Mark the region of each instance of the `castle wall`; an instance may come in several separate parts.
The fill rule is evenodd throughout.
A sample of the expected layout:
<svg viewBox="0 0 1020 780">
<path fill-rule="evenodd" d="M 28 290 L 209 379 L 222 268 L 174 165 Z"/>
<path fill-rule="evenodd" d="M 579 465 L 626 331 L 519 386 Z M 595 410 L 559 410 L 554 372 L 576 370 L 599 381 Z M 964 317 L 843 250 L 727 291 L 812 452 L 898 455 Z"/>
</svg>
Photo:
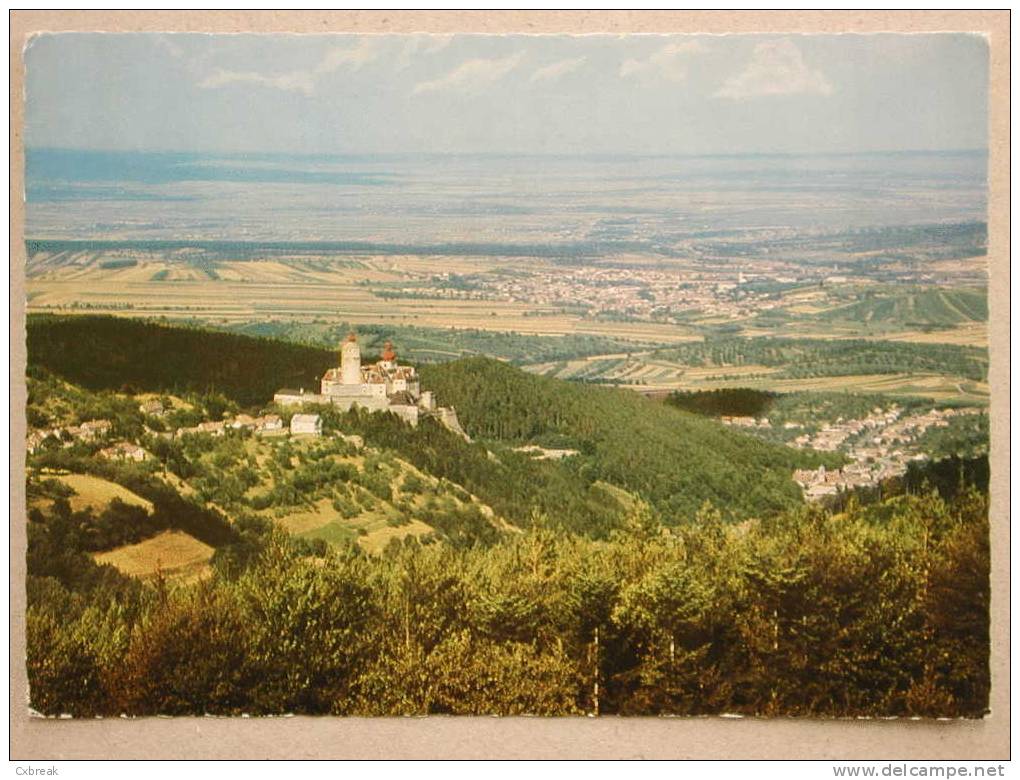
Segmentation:
<svg viewBox="0 0 1020 780">
<path fill-rule="evenodd" d="M 327 399 L 327 402 L 332 404 L 343 411 L 348 411 L 355 406 L 370 411 L 385 411 L 389 409 L 389 405 L 385 397 L 381 398 L 370 396 L 332 396 Z"/>
<path fill-rule="evenodd" d="M 392 405 L 388 407 L 388 411 L 394 413 L 413 426 L 417 426 L 419 419 L 419 410 L 417 406 L 405 405 Z"/>
<path fill-rule="evenodd" d="M 322 394 L 326 396 L 350 398 L 365 397 L 380 397 L 385 398 L 387 394 L 387 385 L 383 383 L 368 383 L 346 384 L 332 380 L 324 379 L 321 384 Z"/>
<path fill-rule="evenodd" d="M 314 404 L 322 404 L 330 402 L 330 398 L 324 395 L 313 393 L 301 393 L 279 392 L 274 395 L 274 403 L 286 406 L 289 405 L 298 405 L 307 403 Z"/>
</svg>

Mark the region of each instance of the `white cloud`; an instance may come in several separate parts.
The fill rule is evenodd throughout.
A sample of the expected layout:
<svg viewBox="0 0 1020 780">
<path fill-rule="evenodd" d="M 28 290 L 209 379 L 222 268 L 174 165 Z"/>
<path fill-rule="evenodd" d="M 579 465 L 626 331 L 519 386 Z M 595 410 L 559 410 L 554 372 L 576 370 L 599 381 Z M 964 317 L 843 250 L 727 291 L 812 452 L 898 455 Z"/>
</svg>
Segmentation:
<svg viewBox="0 0 1020 780">
<path fill-rule="evenodd" d="M 354 71 L 379 58 L 381 50 L 376 40 L 367 37 L 362 39 L 354 47 L 330 49 L 316 65 L 309 69 L 300 69 L 277 74 L 266 74 L 254 71 L 235 71 L 219 69 L 199 81 L 198 86 L 205 89 L 217 88 L 235 84 L 254 84 L 287 91 L 294 91 L 309 95 L 314 93 L 317 79 L 343 69 Z"/>
<path fill-rule="evenodd" d="M 396 71 L 402 71 L 410 66 L 413 58 L 417 55 L 431 55 L 442 51 L 448 47 L 454 38 L 451 34 L 415 34 L 408 37 L 396 59 Z"/>
<path fill-rule="evenodd" d="M 555 80 L 568 73 L 575 71 L 583 65 L 586 61 L 586 57 L 577 57 L 579 58 L 567 59 L 555 62 L 535 70 L 530 79 L 533 82 Z"/>
<path fill-rule="evenodd" d="M 270 76 L 251 71 L 246 72 L 219 70 L 203 78 L 198 84 L 199 88 L 212 89 L 237 84 L 252 84 L 290 91 L 298 91 L 310 96 L 314 91 L 314 79 L 311 73 L 307 71 L 293 71 L 288 73 Z"/>
<path fill-rule="evenodd" d="M 671 81 L 683 81 L 687 76 L 689 61 L 692 55 L 707 51 L 706 47 L 699 41 L 694 40 L 668 44 L 644 59 L 628 59 L 623 62 L 619 72 L 620 76 L 625 78 L 643 75 L 656 75 Z"/>
<path fill-rule="evenodd" d="M 357 70 L 380 57 L 381 53 L 381 48 L 378 40 L 371 37 L 366 37 L 359 40 L 358 45 L 347 48 L 339 48 L 328 51 L 314 70 L 315 75 L 323 75 L 334 72 L 342 67 L 346 67 L 352 70 Z"/>
<path fill-rule="evenodd" d="M 480 89 L 500 79 L 518 66 L 523 58 L 523 51 L 507 57 L 494 59 L 472 59 L 464 62 L 445 75 L 437 79 L 418 83 L 413 90 L 414 94 L 446 90 L 469 91 Z"/>
<path fill-rule="evenodd" d="M 832 85 L 821 71 L 812 69 L 806 64 L 800 51 L 792 41 L 786 39 L 761 43 L 755 46 L 748 64 L 742 72 L 727 79 L 714 96 L 723 98 L 738 99 L 759 96 L 806 94 L 830 95 L 833 91 Z"/>
</svg>

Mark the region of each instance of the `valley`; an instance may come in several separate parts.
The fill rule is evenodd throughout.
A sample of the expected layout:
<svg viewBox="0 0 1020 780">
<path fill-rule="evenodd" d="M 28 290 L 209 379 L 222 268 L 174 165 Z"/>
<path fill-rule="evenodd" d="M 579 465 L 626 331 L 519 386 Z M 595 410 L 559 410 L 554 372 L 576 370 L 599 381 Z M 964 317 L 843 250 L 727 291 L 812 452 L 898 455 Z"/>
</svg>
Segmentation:
<svg viewBox="0 0 1020 780">
<path fill-rule="evenodd" d="M 100 313 L 132 317 L 157 317 L 235 332 L 281 337 L 328 348 L 350 328 L 402 341 L 411 359 L 432 363 L 480 353 L 513 362 L 533 372 L 577 381 L 611 384 L 644 391 L 749 386 L 786 392 L 840 388 L 987 404 L 987 372 L 972 367 L 987 362 L 986 258 L 972 226 L 959 226 L 960 260 L 925 262 L 928 243 L 944 233 L 917 231 L 886 247 L 895 259 L 869 262 L 853 254 L 830 264 L 808 259 L 769 260 L 770 242 L 760 241 L 733 271 L 737 259 L 695 255 L 684 259 L 671 252 L 542 257 L 527 248 L 513 256 L 488 255 L 484 246 L 449 255 L 419 247 L 416 254 L 379 254 L 314 245 L 38 241 L 29 243 L 28 311 L 38 313 Z M 764 364 L 745 348 L 722 360 L 707 359 L 681 347 L 727 341 L 759 349 L 766 342 L 796 347 Z M 797 344 L 811 352 L 814 368 L 798 368 Z M 951 358 L 947 366 L 929 358 L 935 349 Z"/>
<path fill-rule="evenodd" d="M 46 715 L 189 714 L 621 714 L 981 717 L 988 701 L 989 264 L 982 153 L 642 158 L 488 157 L 242 158 L 37 150 L 30 154 L 26 272 L 29 667 L 34 706 Z M 338 353 L 358 345 L 350 373 Z"/>
</svg>

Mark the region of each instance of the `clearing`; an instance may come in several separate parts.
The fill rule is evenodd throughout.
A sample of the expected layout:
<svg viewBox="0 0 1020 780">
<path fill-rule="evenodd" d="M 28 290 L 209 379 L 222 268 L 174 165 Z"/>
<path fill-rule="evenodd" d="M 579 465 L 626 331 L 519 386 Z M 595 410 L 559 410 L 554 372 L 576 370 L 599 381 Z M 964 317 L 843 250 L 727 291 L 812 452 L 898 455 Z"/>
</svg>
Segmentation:
<svg viewBox="0 0 1020 780">
<path fill-rule="evenodd" d="M 95 555 L 94 558 L 99 565 L 107 564 L 112 565 L 124 574 L 145 579 L 153 577 L 160 572 L 172 579 L 190 582 L 208 576 L 211 572 L 209 564 L 214 552 L 214 548 L 179 530 L 168 530 L 140 543 L 128 545 Z"/>
<path fill-rule="evenodd" d="M 85 509 L 102 510 L 116 497 L 125 503 L 142 507 L 151 512 L 153 508 L 152 503 L 118 484 L 94 476 L 81 474 L 67 474 L 56 478 L 70 487 L 76 493 L 68 499 L 73 511 L 80 511 Z"/>
</svg>

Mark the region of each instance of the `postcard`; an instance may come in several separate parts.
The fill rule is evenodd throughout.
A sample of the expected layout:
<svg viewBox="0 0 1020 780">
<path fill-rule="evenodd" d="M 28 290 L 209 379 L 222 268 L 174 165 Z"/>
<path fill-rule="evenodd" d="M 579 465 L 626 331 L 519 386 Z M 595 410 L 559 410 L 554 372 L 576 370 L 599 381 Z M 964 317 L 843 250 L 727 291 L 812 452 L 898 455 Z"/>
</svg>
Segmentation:
<svg viewBox="0 0 1020 780">
<path fill-rule="evenodd" d="M 780 718 L 982 721 L 992 710 L 991 454 L 996 428 L 989 314 L 995 243 L 990 227 L 991 44 L 981 30 L 552 32 L 437 30 L 185 32 L 157 28 L 138 31 L 37 31 L 23 50 L 24 470 L 16 477 L 24 491 L 25 557 L 24 672 L 32 726 L 170 716 L 252 722 L 278 717 L 541 716 L 539 724 L 575 719 L 739 717 L 766 729 Z"/>
</svg>

